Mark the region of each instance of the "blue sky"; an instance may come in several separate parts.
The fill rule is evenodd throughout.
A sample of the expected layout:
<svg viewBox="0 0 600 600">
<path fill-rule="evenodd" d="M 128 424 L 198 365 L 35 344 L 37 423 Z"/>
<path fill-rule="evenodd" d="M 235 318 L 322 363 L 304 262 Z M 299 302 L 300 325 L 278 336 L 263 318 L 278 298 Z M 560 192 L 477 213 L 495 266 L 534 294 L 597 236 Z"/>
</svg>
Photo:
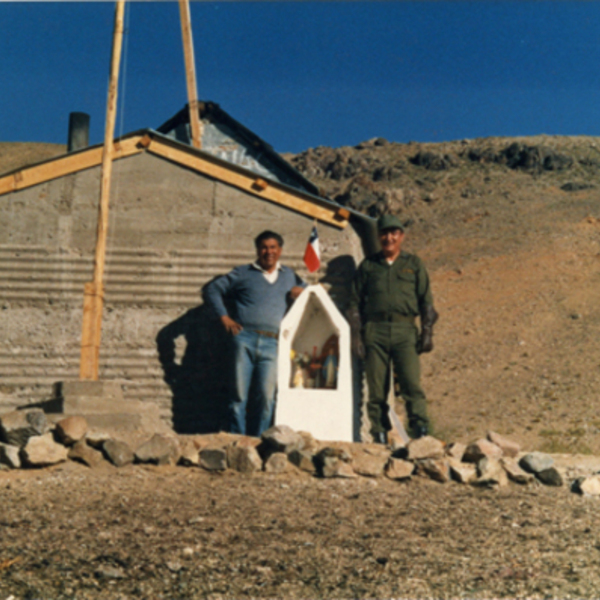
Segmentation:
<svg viewBox="0 0 600 600">
<path fill-rule="evenodd" d="M 351 145 L 379 135 L 391 141 L 441 141 L 476 137 L 545 134 L 574 135 L 600 135 L 600 2 L 571 0 L 441 1 L 325 2 L 191 2 L 199 97 L 216 103 L 280 151 L 298 152 L 310 147 Z M 114 11 L 113 2 L 0 2 L 0 141 L 35 141 L 65 143 L 69 111 L 82 111 L 91 114 L 91 143 L 102 142 Z M 187 103 L 178 3 L 141 1 L 128 3 L 116 134 L 161 124 Z"/>
</svg>

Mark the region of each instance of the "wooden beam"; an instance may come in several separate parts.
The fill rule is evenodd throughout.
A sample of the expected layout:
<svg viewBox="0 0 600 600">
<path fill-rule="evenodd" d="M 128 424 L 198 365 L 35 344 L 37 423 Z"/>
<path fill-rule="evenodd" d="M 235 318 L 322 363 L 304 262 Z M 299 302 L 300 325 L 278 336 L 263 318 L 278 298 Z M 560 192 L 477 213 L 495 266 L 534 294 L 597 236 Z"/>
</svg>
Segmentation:
<svg viewBox="0 0 600 600">
<path fill-rule="evenodd" d="M 83 170 L 97 166 L 102 162 L 103 147 L 97 147 L 73 154 L 69 154 L 39 165 L 23 169 L 4 177 L 0 178 L 0 195 L 23 189 Z M 142 136 L 134 136 L 119 142 L 119 148 L 113 156 L 114 160 L 142 152 L 143 148 L 137 147 Z"/>
<path fill-rule="evenodd" d="M 301 192 L 296 194 L 282 189 L 275 181 L 270 181 L 266 187 L 256 184 L 260 179 L 256 175 L 243 173 L 212 161 L 208 158 L 192 154 L 164 143 L 160 140 L 154 139 L 147 151 L 182 165 L 259 197 L 270 201 L 340 228 L 345 228 L 349 221 L 338 218 L 339 207 L 327 204 L 314 199 L 302 196 Z"/>
<path fill-rule="evenodd" d="M 97 341 L 96 333 L 101 326 L 103 302 L 104 290 L 102 288 L 98 290 L 94 282 L 87 282 L 84 286 L 84 295 L 81 348 L 80 369 L 80 379 L 91 379 L 94 373 L 97 373 L 99 360 L 99 345 Z"/>
<path fill-rule="evenodd" d="M 99 374 L 99 355 L 103 301 L 103 284 L 105 264 L 111 179 L 114 150 L 114 130 L 116 118 L 119 73 L 124 25 L 124 16 L 125 0 L 118 0 L 115 9 L 114 29 L 106 116 L 104 144 L 102 158 L 102 175 L 97 227 L 97 236 L 94 260 L 93 282 L 84 288 L 84 317 L 82 325 L 82 335 L 80 369 L 80 379 L 97 381 Z M 86 302 L 88 310 L 88 318 L 85 318 Z"/>
<path fill-rule="evenodd" d="M 192 145 L 197 148 L 201 148 L 201 124 L 199 116 L 199 108 L 198 104 L 195 62 L 189 0 L 179 0 L 179 5 L 183 45 L 186 74 L 186 82 L 188 97 L 188 102 L 192 140 Z"/>
</svg>

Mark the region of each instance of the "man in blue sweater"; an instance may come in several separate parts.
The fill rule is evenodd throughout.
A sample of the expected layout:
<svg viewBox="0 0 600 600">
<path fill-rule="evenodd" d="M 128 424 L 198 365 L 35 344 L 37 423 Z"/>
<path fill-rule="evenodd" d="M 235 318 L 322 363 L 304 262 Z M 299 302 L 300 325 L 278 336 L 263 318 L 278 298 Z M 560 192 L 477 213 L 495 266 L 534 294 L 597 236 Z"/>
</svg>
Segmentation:
<svg viewBox="0 0 600 600">
<path fill-rule="evenodd" d="M 275 232 L 263 231 L 255 240 L 257 259 L 254 263 L 234 268 L 230 273 L 211 282 L 205 289 L 204 298 L 216 312 L 233 343 L 234 365 L 232 397 L 230 403 L 230 432 L 258 436 L 272 424 L 277 382 L 277 342 L 279 327 L 289 304 L 299 296 L 306 284 L 290 269 L 281 265 L 279 261 L 282 252 L 283 238 Z M 227 311 L 226 302 L 231 306 L 231 314 Z M 250 397 L 250 389 L 255 393 Z"/>
</svg>

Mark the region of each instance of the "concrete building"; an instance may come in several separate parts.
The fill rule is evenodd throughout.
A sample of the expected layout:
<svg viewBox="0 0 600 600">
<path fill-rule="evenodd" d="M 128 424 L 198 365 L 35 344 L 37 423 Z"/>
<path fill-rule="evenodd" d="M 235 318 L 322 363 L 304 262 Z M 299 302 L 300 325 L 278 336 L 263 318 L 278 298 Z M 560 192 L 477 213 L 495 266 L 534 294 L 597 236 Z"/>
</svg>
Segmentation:
<svg viewBox="0 0 600 600">
<path fill-rule="evenodd" d="M 223 336 L 201 303 L 202 285 L 236 265 L 254 260 L 253 238 L 267 227 L 285 236 L 284 262 L 306 276 L 302 257 L 313 222 L 317 219 L 323 259 L 320 280 L 329 285 L 332 299 L 343 311 L 350 278 L 364 251 L 373 251 L 373 221 L 319 196 L 317 189 L 259 138 L 213 103 L 200 103 L 203 130 L 201 151 L 190 146 L 187 108 L 157 129 L 132 132 L 117 140 L 112 184 L 100 369 L 100 379 L 122 381 L 126 398 L 158 403 L 164 418 L 172 421 L 178 431 L 206 431 L 218 429 L 224 404 Z M 0 355 L 0 411 L 50 398 L 54 382 L 78 377 L 84 282 L 91 280 L 101 173 L 102 146 L 93 146 L 0 175 Z"/>
</svg>

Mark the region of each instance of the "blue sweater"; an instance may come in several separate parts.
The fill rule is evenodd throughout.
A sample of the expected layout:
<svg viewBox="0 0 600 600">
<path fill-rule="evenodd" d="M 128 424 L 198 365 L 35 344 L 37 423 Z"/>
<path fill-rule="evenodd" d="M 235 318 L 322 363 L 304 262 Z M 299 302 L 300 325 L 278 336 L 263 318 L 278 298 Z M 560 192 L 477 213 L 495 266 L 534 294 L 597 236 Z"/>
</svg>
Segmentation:
<svg viewBox="0 0 600 600">
<path fill-rule="evenodd" d="M 206 287 L 204 293 L 206 300 L 216 312 L 221 317 L 229 314 L 225 304 L 225 300 L 232 305 L 232 314 L 228 315 L 246 329 L 267 331 L 277 333 L 287 308 L 286 298 L 289 291 L 295 286 L 305 287 L 305 283 L 298 277 L 292 269 L 282 266 L 276 281 L 271 284 L 265 278 L 262 272 L 249 264 L 234 268 L 230 273 L 215 280 Z"/>
</svg>

